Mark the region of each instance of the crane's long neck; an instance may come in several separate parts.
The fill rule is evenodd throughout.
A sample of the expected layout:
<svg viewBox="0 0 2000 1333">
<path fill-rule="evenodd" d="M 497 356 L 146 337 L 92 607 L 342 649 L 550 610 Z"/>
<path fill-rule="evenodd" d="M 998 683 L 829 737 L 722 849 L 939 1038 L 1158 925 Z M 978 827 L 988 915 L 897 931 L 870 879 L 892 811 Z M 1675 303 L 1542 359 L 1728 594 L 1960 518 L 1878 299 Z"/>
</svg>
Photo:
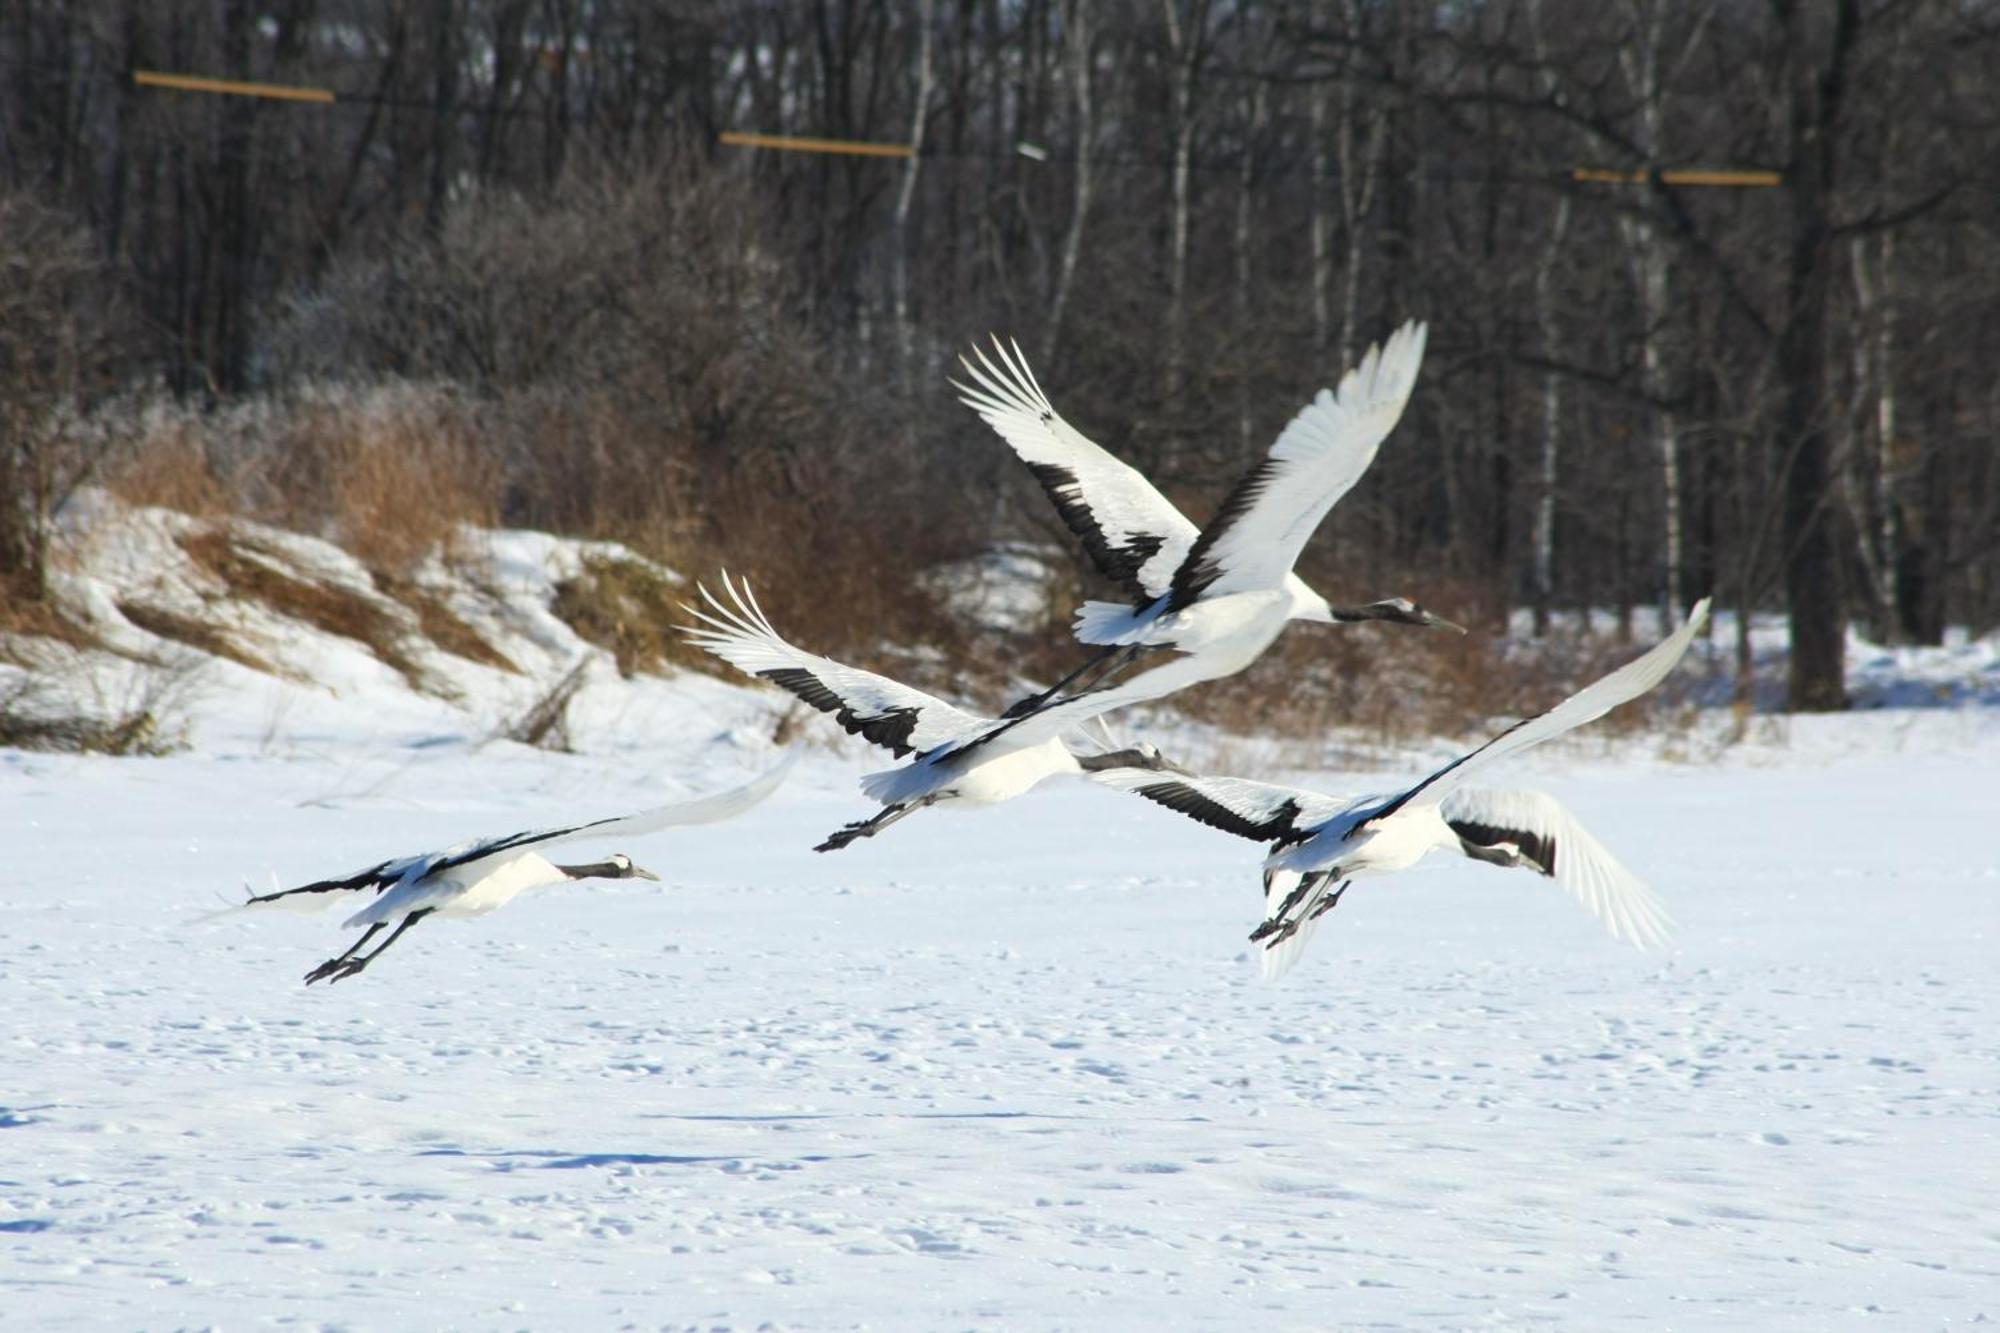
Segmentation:
<svg viewBox="0 0 2000 1333">
<path fill-rule="evenodd" d="M 617 862 L 605 861 L 580 865 L 556 865 L 555 868 L 572 881 L 593 878 L 619 878 L 624 876 L 626 872 Z"/>
<path fill-rule="evenodd" d="M 1123 768 L 1157 769 L 1161 766 L 1156 754 L 1135 748 L 1129 748 L 1102 754 L 1076 756 L 1076 761 L 1083 772 L 1092 773 Z"/>
</svg>

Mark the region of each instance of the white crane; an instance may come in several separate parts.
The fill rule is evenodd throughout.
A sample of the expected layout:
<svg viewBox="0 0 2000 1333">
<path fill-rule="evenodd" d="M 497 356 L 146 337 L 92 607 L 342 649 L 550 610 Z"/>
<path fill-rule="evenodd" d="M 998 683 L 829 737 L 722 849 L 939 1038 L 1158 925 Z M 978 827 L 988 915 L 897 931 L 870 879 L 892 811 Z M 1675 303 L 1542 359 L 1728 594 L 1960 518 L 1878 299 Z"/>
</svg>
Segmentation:
<svg viewBox="0 0 2000 1333">
<path fill-rule="evenodd" d="M 722 576 L 731 605 L 726 605 L 704 586 L 697 587 L 710 609 L 684 608 L 702 624 L 683 628 L 690 641 L 748 674 L 772 682 L 822 712 L 831 713 L 844 729 L 899 756 L 917 755 L 909 764 L 865 776 L 862 790 L 885 807 L 878 815 L 846 825 L 814 849 L 832 851 L 875 833 L 913 812 L 947 800 L 983 806 L 1011 800 L 1051 777 L 1082 774 L 1098 777 L 1118 771 L 1187 773 L 1148 744 L 1103 753 L 1077 752 L 1063 734 L 1131 700 L 1109 691 L 1047 709 L 1033 717 L 1007 721 L 973 715 L 901 682 L 801 650 L 776 633 L 747 585 Z"/>
<path fill-rule="evenodd" d="M 976 348 L 978 363 L 960 358 L 974 384 L 955 383 L 961 399 L 995 429 L 1030 469 L 1101 572 L 1128 592 L 1130 604 L 1089 601 L 1076 613 L 1076 637 L 1106 650 L 1048 689 L 1015 703 L 1008 716 L 1043 708 L 1058 691 L 1089 674 L 1088 688 L 1151 649 L 1172 649 L 1186 657 L 1162 669 L 1174 673 L 1141 691 L 1150 697 L 1240 671 L 1263 652 L 1291 619 L 1329 624 L 1379 620 L 1464 631 L 1401 596 L 1361 606 L 1333 606 L 1292 571 L 1301 551 L 1331 507 L 1358 481 L 1404 410 L 1422 358 L 1427 327 L 1410 321 L 1369 352 L 1333 391 L 1323 389 L 1284 429 L 1266 456 L 1240 478 L 1206 529 L 1198 529 L 1141 474 L 1099 447 L 1057 415 L 1016 345 L 1010 350 L 994 339 L 997 362 Z"/>
<path fill-rule="evenodd" d="M 660 880 L 659 876 L 635 865 L 622 852 L 600 862 L 572 865 L 553 864 L 542 853 L 554 844 L 575 839 L 642 836 L 668 827 L 721 821 L 749 809 L 776 789 L 797 758 L 795 754 L 742 788 L 632 814 L 565 827 L 470 840 L 441 851 L 389 860 L 350 875 L 251 897 L 242 908 L 274 905 L 317 907 L 348 893 L 375 895 L 369 903 L 342 923 L 345 928 L 367 927 L 363 934 L 344 952 L 306 973 L 306 985 L 322 980 L 338 981 L 360 973 L 419 921 L 431 916 L 468 917 L 487 915 L 525 891 L 591 878 Z M 369 954 L 358 953 L 370 939 L 400 917 L 392 933 Z"/>
<path fill-rule="evenodd" d="M 1549 877 L 1596 915 L 1616 937 L 1644 948 L 1665 941 L 1672 923 L 1652 891 L 1620 863 L 1555 799 L 1538 791 L 1480 789 L 1463 785 L 1474 773 L 1582 725 L 1655 687 L 1682 658 L 1709 611 L 1705 597 L 1679 629 L 1648 652 L 1537 716 L 1529 717 L 1399 793 L 1346 799 L 1288 787 L 1222 777 L 1160 778 L 1124 772 L 1104 774 L 1105 784 L 1129 790 L 1204 823 L 1274 847 L 1265 861 L 1265 919 L 1249 938 L 1263 944 L 1264 975 L 1277 976 L 1292 966 L 1318 918 L 1332 909 L 1353 879 L 1405 870 L 1438 850 L 1505 867 L 1524 866 Z"/>
</svg>

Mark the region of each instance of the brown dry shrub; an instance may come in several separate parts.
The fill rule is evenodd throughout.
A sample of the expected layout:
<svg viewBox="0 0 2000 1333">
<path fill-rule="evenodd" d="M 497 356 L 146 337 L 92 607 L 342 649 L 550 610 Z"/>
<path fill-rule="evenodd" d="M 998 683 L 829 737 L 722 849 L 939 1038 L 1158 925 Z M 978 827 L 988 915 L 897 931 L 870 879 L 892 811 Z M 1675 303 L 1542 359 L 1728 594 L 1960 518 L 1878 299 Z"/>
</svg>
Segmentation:
<svg viewBox="0 0 2000 1333">
<path fill-rule="evenodd" d="M 250 512 L 278 525 L 302 531 L 323 531 L 369 568 L 403 576 L 441 545 L 448 550 L 461 525 L 492 526 L 497 518 L 501 485 L 499 462 L 482 444 L 476 406 L 461 394 L 434 387 L 395 385 L 358 393 L 320 392 L 301 396 L 278 416 L 279 435 L 258 454 L 247 482 Z"/>
<path fill-rule="evenodd" d="M 199 418 L 182 411 L 152 413 L 131 432 L 131 441 L 105 470 L 103 478 L 107 489 L 129 504 L 169 509 L 196 517 L 217 518 L 237 512 L 239 504 L 233 483 L 219 475 L 213 465 Z"/>
<path fill-rule="evenodd" d="M 680 606 L 690 593 L 637 560 L 593 556 L 585 559 L 579 576 L 559 583 L 551 610 L 587 641 L 612 652 L 621 675 L 629 678 L 641 672 L 659 673 L 675 665 L 716 673 L 720 663 L 686 644 L 674 627 L 687 619 Z"/>
</svg>

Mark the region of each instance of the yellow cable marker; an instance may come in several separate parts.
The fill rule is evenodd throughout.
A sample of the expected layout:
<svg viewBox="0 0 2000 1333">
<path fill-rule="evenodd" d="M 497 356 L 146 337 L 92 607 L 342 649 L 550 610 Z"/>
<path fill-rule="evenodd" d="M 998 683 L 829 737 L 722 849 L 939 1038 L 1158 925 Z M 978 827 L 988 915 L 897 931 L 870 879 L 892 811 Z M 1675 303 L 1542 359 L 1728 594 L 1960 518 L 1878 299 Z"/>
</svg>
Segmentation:
<svg viewBox="0 0 2000 1333">
<path fill-rule="evenodd" d="M 1782 182 L 1782 175 L 1774 171 L 1730 169 L 1668 169 L 1658 172 L 1658 180 L 1669 185 L 1708 187 L 1775 187 Z M 1653 177 L 1648 170 L 1630 171 L 1609 169 L 1575 168 L 1572 173 L 1573 180 L 1585 183 L 1643 183 Z"/>
<path fill-rule="evenodd" d="M 332 103 L 337 99 L 331 90 L 308 87 L 245 82 L 204 77 L 172 74 L 146 70 L 133 70 L 133 82 L 138 85 L 194 92 L 202 92 L 312 103 Z"/>
<path fill-rule="evenodd" d="M 879 143 L 764 134 L 724 130 L 718 138 L 721 143 L 727 145 L 795 151 L 898 158 L 909 158 L 915 155 L 913 147 L 907 144 Z"/>
</svg>

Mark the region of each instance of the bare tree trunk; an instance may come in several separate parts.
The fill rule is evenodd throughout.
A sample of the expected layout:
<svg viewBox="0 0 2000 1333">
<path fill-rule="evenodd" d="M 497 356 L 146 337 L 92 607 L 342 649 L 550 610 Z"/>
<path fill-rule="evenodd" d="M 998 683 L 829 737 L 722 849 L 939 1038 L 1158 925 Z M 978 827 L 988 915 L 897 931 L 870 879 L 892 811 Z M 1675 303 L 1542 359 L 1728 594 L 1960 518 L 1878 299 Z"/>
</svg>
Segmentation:
<svg viewBox="0 0 2000 1333">
<path fill-rule="evenodd" d="M 1850 414 L 1848 465 L 1843 471 L 1844 490 L 1856 533 L 1857 555 L 1867 576 L 1874 633 L 1879 642 L 1896 643 L 1906 638 L 1897 603 L 1895 575 L 1899 547 L 1895 496 L 1897 403 L 1893 361 L 1895 328 L 1887 294 L 1891 281 L 1894 246 L 1893 232 L 1876 238 L 1856 237 L 1849 248 L 1858 330 L 1853 346 L 1855 412 Z"/>
<path fill-rule="evenodd" d="M 1325 84 L 1314 84 L 1308 91 L 1308 178 L 1311 183 L 1307 193 L 1311 299 L 1315 350 L 1323 354 L 1329 346 L 1331 323 L 1331 293 L 1332 277 L 1331 216 L 1325 203 L 1328 162 L 1326 146 L 1327 97 Z M 1324 0 L 1313 0 L 1307 11 L 1309 24 L 1316 30 L 1324 26 Z"/>
<path fill-rule="evenodd" d="M 1557 259 L 1563 248 L 1571 213 L 1571 199 L 1566 194 L 1561 197 L 1535 273 L 1536 312 L 1544 357 L 1549 367 L 1542 372 L 1540 392 L 1542 415 L 1535 512 L 1532 533 L 1532 584 L 1534 632 L 1538 637 L 1547 633 L 1553 594 L 1554 534 L 1564 380 L 1554 366 L 1561 360 L 1560 325 L 1555 309 L 1554 276 Z"/>
<path fill-rule="evenodd" d="M 1643 392 L 1652 402 L 1652 426 L 1659 469 L 1662 528 L 1662 560 L 1661 611 L 1663 628 L 1671 626 L 1681 606 L 1683 593 L 1682 490 L 1678 451 L 1678 423 L 1673 412 L 1657 405 L 1669 395 L 1671 377 L 1663 344 L 1673 312 L 1669 296 L 1670 258 L 1656 226 L 1647 218 L 1627 218 L 1620 223 L 1642 315 L 1641 375 Z M 1636 146 L 1650 169 L 1659 169 L 1665 151 L 1664 132 L 1668 78 L 1663 66 L 1667 18 L 1683 11 L 1660 0 L 1629 0 L 1628 12 L 1636 32 L 1619 54 L 1625 81 L 1639 106 Z M 1696 18 L 1682 54 L 1684 60 L 1706 19 L 1706 14 Z"/>
<path fill-rule="evenodd" d="M 1089 21 L 1093 0 L 1071 0 L 1065 15 L 1065 53 L 1070 72 L 1074 114 L 1075 155 L 1071 214 L 1062 247 L 1055 290 L 1041 350 L 1043 362 L 1053 362 L 1058 348 L 1064 315 L 1072 291 L 1093 190 L 1092 166 L 1095 126 L 1092 97 L 1093 44 Z"/>
<path fill-rule="evenodd" d="M 1626 220 L 1620 227 L 1625 238 L 1644 325 L 1641 346 L 1641 383 L 1650 406 L 1660 482 L 1663 578 L 1661 592 L 1663 624 L 1670 626 L 1681 606 L 1683 577 L 1682 520 L 1682 490 L 1678 451 L 1678 423 L 1675 412 L 1658 405 L 1672 391 L 1665 349 L 1665 328 L 1672 315 L 1669 290 L 1670 259 L 1652 223 L 1644 220 Z"/>
<path fill-rule="evenodd" d="M 1192 150 L 1196 126 L 1195 90 L 1198 71 L 1206 48 L 1208 0 L 1195 0 L 1184 25 L 1175 0 L 1162 0 L 1173 61 L 1172 92 L 1173 118 L 1172 185 L 1165 394 L 1170 402 L 1179 395 L 1185 354 L 1186 296 L 1191 199 Z"/>
<path fill-rule="evenodd" d="M 914 378 L 915 336 L 909 313 L 908 284 L 908 224 L 921 169 L 933 78 L 932 59 L 932 0 L 916 0 L 919 41 L 917 83 L 911 133 L 911 154 L 907 159 L 894 213 L 893 296 L 900 373 L 904 393 L 910 393 Z"/>
<path fill-rule="evenodd" d="M 1815 16 L 1790 0 L 1772 0 L 1782 30 L 1791 152 L 1784 180 L 1790 234 L 1785 274 L 1786 312 L 1777 337 L 1776 360 L 1782 382 L 1776 441 L 1792 455 L 1788 474 L 1782 477 L 1785 576 L 1790 625 L 1788 704 L 1793 711 L 1834 711 L 1846 708 L 1844 669 L 1845 616 L 1839 547 L 1830 514 L 1833 471 L 1825 333 L 1834 245 L 1831 211 L 1834 180 L 1834 140 L 1860 16 L 1858 0 L 1838 0 L 1826 65 L 1812 59 L 1808 29 Z"/>
<path fill-rule="evenodd" d="M 1356 353 L 1360 281 L 1364 260 L 1362 243 L 1365 217 L 1372 205 L 1385 141 L 1383 117 L 1371 116 L 1358 149 L 1356 143 L 1356 89 L 1352 77 L 1342 78 L 1340 117 L 1337 131 L 1340 189 L 1345 246 L 1345 266 L 1342 287 L 1340 362 L 1343 369 L 1352 364 Z M 1363 19 L 1361 0 L 1346 0 L 1346 22 L 1349 35 L 1358 35 Z"/>
<path fill-rule="evenodd" d="M 1260 81 L 1252 89 L 1248 102 L 1243 144 L 1238 159 L 1237 202 L 1233 240 L 1235 268 L 1234 303 L 1239 339 L 1248 340 L 1252 317 L 1252 190 L 1254 182 L 1253 142 L 1263 123 L 1268 99 L 1268 85 Z M 1246 450 L 1252 445 L 1253 422 L 1250 403 L 1251 377 L 1245 373 L 1237 375 L 1239 444 Z"/>
</svg>

